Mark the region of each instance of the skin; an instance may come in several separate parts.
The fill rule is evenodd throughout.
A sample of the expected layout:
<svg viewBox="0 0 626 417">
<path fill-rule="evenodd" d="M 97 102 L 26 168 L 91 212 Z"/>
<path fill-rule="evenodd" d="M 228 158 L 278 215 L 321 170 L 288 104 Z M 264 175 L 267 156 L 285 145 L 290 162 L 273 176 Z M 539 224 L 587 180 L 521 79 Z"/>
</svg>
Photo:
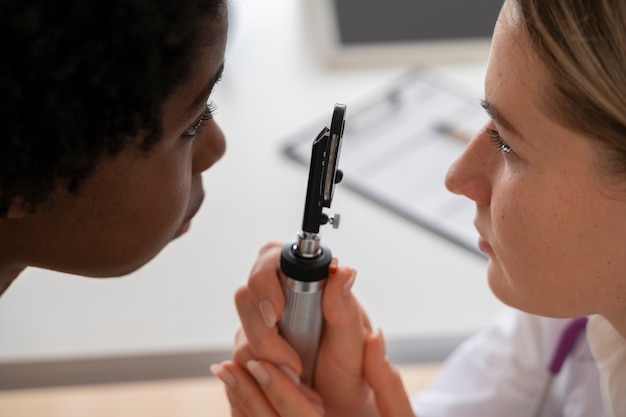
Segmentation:
<svg viewBox="0 0 626 417">
<path fill-rule="evenodd" d="M 26 267 L 33 266 L 87 276 L 103 277 L 124 275 L 138 269 L 154 257 L 170 242 L 186 231 L 193 216 L 197 213 L 204 198 L 201 174 L 219 160 L 225 151 L 225 137 L 215 121 L 210 119 L 203 121 L 202 126 L 193 138 L 189 129 L 205 115 L 208 96 L 217 79 L 223 63 L 227 30 L 227 10 L 224 6 L 221 18 L 208 22 L 205 40 L 200 43 L 190 76 L 166 101 L 163 107 L 163 137 L 148 153 L 140 151 L 141 137 L 131 138 L 131 143 L 118 155 L 104 158 L 86 182 L 77 197 L 69 194 L 60 186 L 48 200 L 33 213 L 22 210 L 19 205 L 11 208 L 8 218 L 0 219 L 0 292 Z"/>
<path fill-rule="evenodd" d="M 324 334 L 318 357 L 315 389 L 324 399 L 324 403 L 312 401 L 316 406 L 329 408 L 334 413 L 326 415 L 362 415 L 368 403 L 369 390 L 363 380 L 362 371 L 363 352 L 362 347 L 366 337 L 371 331 L 370 323 L 351 291 L 357 272 L 349 268 L 332 266 L 322 304 L 322 311 L 325 318 Z M 282 376 L 288 377 L 298 396 L 290 395 L 288 390 L 279 391 L 277 399 L 285 398 L 291 402 L 303 394 L 310 398 L 315 398 L 304 385 L 293 386 L 293 375 L 301 375 L 302 366 L 296 353 L 278 333 L 276 323 L 284 308 L 282 290 L 278 284 L 277 267 L 280 257 L 281 243 L 272 243 L 263 248 L 249 278 L 248 284 L 238 290 L 235 298 L 238 311 L 243 323 L 245 337 L 240 335 L 233 358 L 238 367 L 231 363 L 213 369 L 214 373 L 224 375 L 222 371 L 241 373 L 240 369 L 248 369 L 250 360 L 262 359 L 279 365 Z M 243 402 L 240 408 L 250 415 L 264 415 L 271 412 L 272 406 L 268 403 L 264 412 L 257 402 Z"/>
<path fill-rule="evenodd" d="M 489 255 L 488 280 L 493 293 L 505 303 L 531 313 L 555 317 L 573 317 L 594 314 L 604 314 L 621 333 L 626 336 L 626 259 L 623 249 L 626 245 L 626 185 L 602 169 L 603 157 L 598 141 L 575 132 L 551 119 L 544 109 L 545 89 L 550 82 L 549 75 L 538 57 L 533 53 L 529 42 L 519 23 L 516 6 L 509 1 L 505 5 L 496 27 L 485 83 L 485 102 L 489 103 L 492 119 L 473 139 L 465 151 L 449 170 L 446 181 L 448 189 L 474 200 L 477 208 L 475 225 L 480 234 L 479 247 Z M 494 139 L 495 131 L 499 132 L 500 139 Z"/>
<path fill-rule="evenodd" d="M 485 104 L 492 120 L 473 137 L 466 150 L 450 168 L 446 180 L 448 190 L 474 200 L 477 208 L 475 225 L 480 234 L 479 247 L 489 255 L 488 280 L 492 291 L 505 303 L 528 312 L 555 317 L 572 317 L 601 313 L 626 338 L 626 260 L 623 253 L 626 246 L 626 185 L 603 169 L 603 151 L 596 140 L 581 135 L 551 119 L 544 107 L 546 87 L 550 82 L 547 70 L 534 53 L 523 29 L 514 2 L 507 0 L 496 25 L 485 83 Z M 283 302 L 276 274 L 277 249 L 265 248 L 247 285 L 238 292 L 237 305 L 247 339 L 239 340 L 233 360 L 213 367 L 214 373 L 227 383 L 233 416 L 342 416 L 352 415 L 394 417 L 414 416 L 398 373 L 386 360 L 382 335 L 362 326 L 369 321 L 356 302 L 342 305 L 340 286 L 328 285 L 324 297 L 325 331 L 332 332 L 337 323 L 363 330 L 361 334 L 320 353 L 321 362 L 336 364 L 324 370 L 329 386 L 315 386 L 321 398 L 308 394 L 283 369 L 286 364 L 298 373 L 299 363 L 264 317 L 268 312 L 259 306 L 262 299 L 270 300 L 276 316 L 280 316 Z M 346 363 L 353 355 L 362 358 L 362 378 L 368 385 L 364 393 L 357 379 L 345 378 L 346 370 L 353 371 Z M 325 396 L 332 388 L 345 390 L 352 396 L 341 403 L 341 398 Z M 345 282 L 347 273 L 341 269 L 328 282 Z M 358 412 L 346 412 L 360 398 L 364 407 Z M 364 342 L 355 348 L 354 339 Z"/>
</svg>

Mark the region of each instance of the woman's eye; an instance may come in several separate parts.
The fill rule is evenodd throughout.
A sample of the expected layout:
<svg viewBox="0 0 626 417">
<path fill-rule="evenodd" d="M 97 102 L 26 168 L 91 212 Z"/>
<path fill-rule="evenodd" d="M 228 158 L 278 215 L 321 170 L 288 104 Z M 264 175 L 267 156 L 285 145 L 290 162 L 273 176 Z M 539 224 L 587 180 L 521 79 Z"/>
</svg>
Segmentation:
<svg viewBox="0 0 626 417">
<path fill-rule="evenodd" d="M 499 131 L 494 129 L 489 129 L 489 127 L 486 131 L 488 136 L 489 136 L 490 140 L 494 145 L 498 151 L 503 152 L 510 155 L 513 151 L 511 147 L 506 143 L 500 135 Z"/>
<path fill-rule="evenodd" d="M 199 119 L 189 128 L 182 134 L 185 136 L 191 138 L 196 138 L 200 133 L 205 122 L 213 118 L 213 116 L 216 110 L 216 105 L 212 102 L 207 103 L 205 110 Z"/>
</svg>

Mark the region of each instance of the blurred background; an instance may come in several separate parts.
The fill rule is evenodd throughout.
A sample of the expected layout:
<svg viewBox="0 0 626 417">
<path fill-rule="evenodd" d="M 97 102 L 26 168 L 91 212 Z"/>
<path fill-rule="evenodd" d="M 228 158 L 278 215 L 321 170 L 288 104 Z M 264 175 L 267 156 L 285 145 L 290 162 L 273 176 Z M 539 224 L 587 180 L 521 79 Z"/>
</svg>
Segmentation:
<svg viewBox="0 0 626 417">
<path fill-rule="evenodd" d="M 218 107 L 216 119 L 227 135 L 228 149 L 225 158 L 204 175 L 206 200 L 187 235 L 169 245 L 154 261 L 130 276 L 108 280 L 90 279 L 34 269 L 26 271 L 0 299 L 0 389 L 209 375 L 209 364 L 228 357 L 238 322 L 233 300 L 236 289 L 244 284 L 259 248 L 267 241 L 292 241 L 300 226 L 308 170 L 305 165 L 287 157 L 281 150 L 303 130 L 313 126 L 318 130 L 329 123 L 333 105 L 338 102 L 348 105 L 348 125 L 352 114 L 388 92 L 398 79 L 412 73 L 433 74 L 463 95 L 477 99 L 481 97 L 490 34 L 500 2 L 457 0 L 436 12 L 450 29 L 473 18 L 458 8 L 475 10 L 488 26 L 489 33 L 429 42 L 405 39 L 367 40 L 354 45 L 342 41 L 338 34 L 348 24 L 332 14 L 341 11 L 374 33 L 384 19 L 393 24 L 393 14 L 377 22 L 362 14 L 393 1 L 341 1 L 303 0 L 230 0 L 231 26 L 225 74 L 213 98 Z M 322 240 L 344 264 L 357 268 L 358 274 L 354 290 L 376 326 L 384 329 L 392 361 L 399 363 L 439 360 L 468 335 L 486 325 L 500 307 L 485 283 L 486 259 L 349 188 L 337 186 L 332 211 L 343 215 L 340 229 L 322 228 Z M 425 0 L 418 3 L 427 10 L 442 6 L 447 2 Z M 419 166 L 404 175 L 420 177 Z"/>
</svg>

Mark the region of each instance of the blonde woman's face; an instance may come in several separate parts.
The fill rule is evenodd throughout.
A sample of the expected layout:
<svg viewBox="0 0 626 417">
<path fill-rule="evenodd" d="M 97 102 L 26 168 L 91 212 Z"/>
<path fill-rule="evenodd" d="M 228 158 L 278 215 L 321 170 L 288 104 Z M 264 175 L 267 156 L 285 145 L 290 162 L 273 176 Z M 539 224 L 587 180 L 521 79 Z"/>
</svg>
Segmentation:
<svg viewBox="0 0 626 417">
<path fill-rule="evenodd" d="M 492 120 L 475 135 L 465 151 L 451 167 L 445 183 L 450 190 L 474 200 L 477 208 L 475 225 L 481 236 L 479 246 L 489 256 L 488 279 L 493 292 L 505 303 L 536 314 L 563 317 L 600 313 L 626 317 L 626 191 L 626 187 L 619 188 L 598 170 L 599 157 L 595 142 L 560 125 L 549 118 L 543 110 L 548 76 L 544 67 L 532 50 L 525 33 L 520 26 L 514 3 L 507 0 L 496 25 L 485 83 L 485 106 Z"/>
</svg>

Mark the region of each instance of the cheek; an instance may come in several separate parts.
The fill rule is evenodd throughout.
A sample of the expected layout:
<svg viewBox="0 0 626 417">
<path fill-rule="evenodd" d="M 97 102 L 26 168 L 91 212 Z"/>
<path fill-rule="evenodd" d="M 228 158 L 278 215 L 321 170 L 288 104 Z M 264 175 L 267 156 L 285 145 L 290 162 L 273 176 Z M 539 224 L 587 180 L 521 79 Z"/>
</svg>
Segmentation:
<svg viewBox="0 0 626 417">
<path fill-rule="evenodd" d="M 548 183 L 544 180 L 527 187 L 512 183 L 508 184 L 507 190 L 495 196 L 492 202 L 492 230 L 496 255 L 489 264 L 489 282 L 495 294 L 506 303 L 533 313 L 554 316 L 572 316 L 595 313 L 612 306 L 617 308 L 616 302 L 625 297 L 626 277 L 626 221 L 624 206 L 588 188 L 560 187 L 558 182 Z"/>
<path fill-rule="evenodd" d="M 570 210 L 554 185 L 546 182 L 544 177 L 535 179 L 527 172 L 523 175 L 512 175 L 495 185 L 491 203 L 492 244 L 496 255 L 489 262 L 489 283 L 495 295 L 506 303 L 527 311 L 543 311 L 556 294 L 560 294 L 561 288 L 564 284 L 561 280 L 566 274 L 574 247 L 569 246 L 572 241 L 572 233 L 576 233 L 571 224 Z"/>
<path fill-rule="evenodd" d="M 99 215 L 94 217 L 100 222 L 91 225 L 100 230 L 99 237 L 103 249 L 98 252 L 105 264 L 115 265 L 126 270 L 133 270 L 152 259 L 163 247 L 169 243 L 185 217 L 191 194 L 191 176 L 184 164 L 164 164 L 156 164 L 157 169 L 144 170 L 135 170 L 132 177 L 126 177 L 117 184 L 113 184 L 109 189 L 115 198 L 111 199 L 111 195 L 98 206 Z"/>
<path fill-rule="evenodd" d="M 159 175 L 151 178 L 147 178 L 145 182 L 136 184 L 129 197 L 128 204 L 119 210 L 118 214 L 125 217 L 125 221 L 129 229 L 134 230 L 137 240 L 150 241 L 158 242 L 169 238 L 180 225 L 185 215 L 191 192 L 191 176 L 182 170 L 175 167 L 168 169 L 164 166 Z"/>
<path fill-rule="evenodd" d="M 493 237 L 492 238 L 497 261 L 506 275 L 511 279 L 510 285 L 518 286 L 519 276 L 529 274 L 532 270 L 536 271 L 541 263 L 542 246 L 550 246 L 551 230 L 554 224 L 546 219 L 552 216 L 550 215 L 551 206 L 545 199 L 535 197 L 542 194 L 529 193 L 527 189 L 514 182 L 510 182 L 500 192 L 494 191 L 491 207 L 491 216 Z"/>
</svg>

